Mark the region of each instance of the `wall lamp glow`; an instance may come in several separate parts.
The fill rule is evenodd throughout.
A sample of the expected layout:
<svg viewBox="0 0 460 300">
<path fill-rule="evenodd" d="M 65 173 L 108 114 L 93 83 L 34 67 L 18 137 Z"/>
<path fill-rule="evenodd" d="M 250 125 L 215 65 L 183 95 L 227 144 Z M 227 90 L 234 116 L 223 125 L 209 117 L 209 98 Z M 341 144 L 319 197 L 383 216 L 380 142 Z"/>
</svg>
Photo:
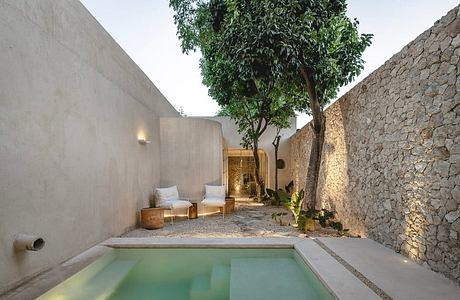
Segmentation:
<svg viewBox="0 0 460 300">
<path fill-rule="evenodd" d="M 145 139 L 147 138 L 138 138 L 138 143 L 142 145 L 146 145 L 150 143 L 152 141 Z"/>
</svg>

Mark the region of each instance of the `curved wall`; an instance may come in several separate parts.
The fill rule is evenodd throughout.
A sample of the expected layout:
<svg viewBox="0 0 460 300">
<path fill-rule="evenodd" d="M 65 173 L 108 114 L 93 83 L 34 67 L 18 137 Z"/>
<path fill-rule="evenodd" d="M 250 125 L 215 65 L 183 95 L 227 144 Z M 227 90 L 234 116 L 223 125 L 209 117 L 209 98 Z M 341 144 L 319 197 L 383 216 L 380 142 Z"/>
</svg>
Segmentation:
<svg viewBox="0 0 460 300">
<path fill-rule="evenodd" d="M 180 195 L 193 200 L 201 200 L 204 193 L 204 184 L 222 184 L 223 148 L 222 140 L 223 142 L 222 128 L 220 123 L 206 119 L 190 118 L 160 118 L 161 162 L 161 172 L 160 187 L 167 187 L 173 185 L 177 185 Z"/>
</svg>

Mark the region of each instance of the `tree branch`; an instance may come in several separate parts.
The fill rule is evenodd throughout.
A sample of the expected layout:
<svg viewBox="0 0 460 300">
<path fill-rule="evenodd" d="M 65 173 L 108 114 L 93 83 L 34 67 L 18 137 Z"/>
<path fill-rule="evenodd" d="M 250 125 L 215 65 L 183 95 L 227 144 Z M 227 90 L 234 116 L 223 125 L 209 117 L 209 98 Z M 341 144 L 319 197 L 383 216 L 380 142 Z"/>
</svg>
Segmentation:
<svg viewBox="0 0 460 300">
<path fill-rule="evenodd" d="M 272 144 L 275 148 L 277 144 L 279 144 L 280 133 L 281 129 L 280 127 L 277 127 L 277 131 L 274 139 L 272 143 Z"/>
<path fill-rule="evenodd" d="M 252 130 L 252 134 L 253 134 L 255 130 L 254 125 L 251 119 L 250 112 L 250 108 L 246 106 L 248 105 L 247 104 L 244 100 L 243 103 L 243 107 L 246 113 L 245 113 L 243 117 L 248 123 L 248 125 L 250 125 Z"/>
<path fill-rule="evenodd" d="M 259 137 L 260 136 L 264 133 L 267 128 L 269 123 L 267 119 L 265 118 L 262 119 L 266 122 L 265 123 L 264 126 L 260 129 L 259 133 Z"/>
</svg>

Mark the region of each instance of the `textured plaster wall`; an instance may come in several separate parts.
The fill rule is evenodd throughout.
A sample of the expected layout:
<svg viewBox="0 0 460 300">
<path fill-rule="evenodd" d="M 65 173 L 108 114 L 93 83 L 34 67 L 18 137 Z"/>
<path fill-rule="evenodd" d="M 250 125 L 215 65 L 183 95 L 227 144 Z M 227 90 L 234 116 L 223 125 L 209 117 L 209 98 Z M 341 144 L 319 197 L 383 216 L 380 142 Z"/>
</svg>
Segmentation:
<svg viewBox="0 0 460 300">
<path fill-rule="evenodd" d="M 460 13 L 457 7 L 395 55 L 382 66 L 326 110 L 327 124 L 318 195 L 321 206 L 335 210 L 348 228 L 360 234 L 368 236 L 453 279 L 460 283 L 460 65 Z M 298 189 L 304 187 L 312 133 L 308 124 L 291 139 L 292 172 Z"/>
<path fill-rule="evenodd" d="M 36 1 L 4 0 L 0 2 L 0 293 L 30 276 L 57 264 L 79 253 L 106 238 L 117 235 L 136 225 L 138 209 L 147 205 L 153 187 L 160 184 L 160 117 L 174 117 L 179 115 L 142 72 L 78 1 L 64 0 L 59 1 L 45 0 Z M 34 253 L 14 253 L 12 246 L 15 233 L 38 234 L 46 240 L 44 250 Z M 140 146 L 136 140 L 138 132 L 144 132 L 152 142 L 147 146 Z"/>
<path fill-rule="evenodd" d="M 165 187 L 176 185 L 181 196 L 195 201 L 202 200 L 204 193 L 204 184 L 218 185 L 222 185 L 223 149 L 223 140 L 221 124 L 212 120 L 195 118 L 161 118 L 161 179 L 160 183 L 161 187 Z"/>
</svg>

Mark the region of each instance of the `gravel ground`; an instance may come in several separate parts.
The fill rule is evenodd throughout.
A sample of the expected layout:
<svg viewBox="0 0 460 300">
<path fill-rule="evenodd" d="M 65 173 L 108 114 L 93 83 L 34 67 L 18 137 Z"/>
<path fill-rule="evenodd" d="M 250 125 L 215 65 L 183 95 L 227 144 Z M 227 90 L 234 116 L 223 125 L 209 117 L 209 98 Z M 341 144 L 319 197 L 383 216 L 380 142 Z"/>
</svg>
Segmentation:
<svg viewBox="0 0 460 300">
<path fill-rule="evenodd" d="M 221 214 L 216 214 L 203 217 L 201 216 L 197 219 L 175 218 L 174 224 L 169 223 L 169 218 L 166 219 L 164 228 L 155 230 L 148 230 L 141 228 L 136 229 L 126 233 L 122 237 L 224 237 L 305 237 L 306 235 L 302 233 L 295 227 L 288 225 L 294 222 L 291 213 L 284 207 L 265 206 L 259 203 L 247 202 L 236 202 L 235 212 L 231 214 L 226 214 L 224 221 Z M 327 229 L 308 233 L 309 236 L 335 236 L 336 234 Z M 285 211 L 286 215 L 282 217 L 283 226 L 271 219 L 272 213 L 277 213 Z"/>
</svg>

